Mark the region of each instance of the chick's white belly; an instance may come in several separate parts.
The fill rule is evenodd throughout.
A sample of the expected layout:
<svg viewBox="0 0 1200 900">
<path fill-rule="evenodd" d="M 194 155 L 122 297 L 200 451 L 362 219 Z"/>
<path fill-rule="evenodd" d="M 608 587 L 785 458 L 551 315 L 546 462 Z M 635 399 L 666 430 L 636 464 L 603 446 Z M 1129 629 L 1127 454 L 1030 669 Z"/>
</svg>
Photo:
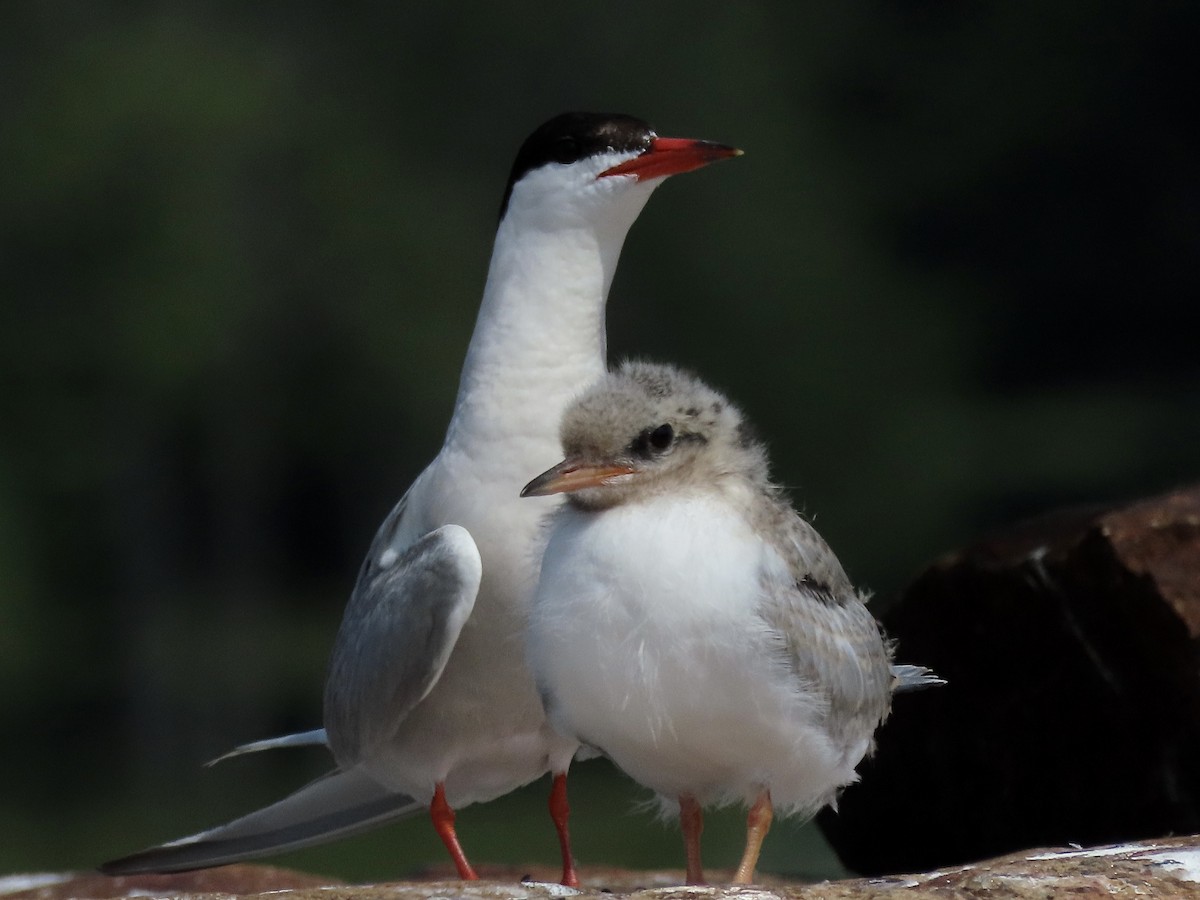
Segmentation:
<svg viewBox="0 0 1200 900">
<path fill-rule="evenodd" d="M 760 572 L 766 547 L 737 516 L 709 499 L 689 498 L 616 508 L 589 517 L 570 510 L 560 514 L 546 552 L 530 633 L 530 658 L 556 728 L 602 750 L 637 781 L 671 799 L 689 793 L 703 803 L 747 802 L 767 786 L 780 812 L 813 811 L 854 778 L 853 761 L 832 746 L 822 726 L 827 709 L 819 693 L 798 681 L 756 608 L 761 601 Z"/>
</svg>

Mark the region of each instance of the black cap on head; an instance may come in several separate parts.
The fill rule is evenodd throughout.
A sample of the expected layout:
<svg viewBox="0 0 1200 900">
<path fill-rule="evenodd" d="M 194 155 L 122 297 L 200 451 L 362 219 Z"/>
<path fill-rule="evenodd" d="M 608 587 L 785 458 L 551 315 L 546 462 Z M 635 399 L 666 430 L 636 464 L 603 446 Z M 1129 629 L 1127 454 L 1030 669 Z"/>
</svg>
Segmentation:
<svg viewBox="0 0 1200 900">
<path fill-rule="evenodd" d="M 525 140 L 517 154 L 507 183 L 500 210 L 500 218 L 504 217 L 514 184 L 528 172 L 548 163 L 570 164 L 601 152 L 643 151 L 649 148 L 654 132 L 649 124 L 634 117 L 622 114 L 569 112 L 558 115 L 540 126 Z"/>
</svg>

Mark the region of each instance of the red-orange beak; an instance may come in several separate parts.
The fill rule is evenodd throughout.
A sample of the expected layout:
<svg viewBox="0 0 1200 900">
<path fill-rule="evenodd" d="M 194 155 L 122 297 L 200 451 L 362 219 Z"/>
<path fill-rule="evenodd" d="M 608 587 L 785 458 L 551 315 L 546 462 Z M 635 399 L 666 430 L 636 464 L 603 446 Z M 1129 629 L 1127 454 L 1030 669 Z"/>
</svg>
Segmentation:
<svg viewBox="0 0 1200 900">
<path fill-rule="evenodd" d="M 568 459 L 541 474 L 528 483 L 520 493 L 520 497 L 545 496 L 560 493 L 567 493 L 590 487 L 602 486 L 615 477 L 634 474 L 639 470 L 627 465 L 615 464 L 594 464 Z"/>
<path fill-rule="evenodd" d="M 634 175 L 639 181 L 664 177 L 694 170 L 719 160 L 742 155 L 741 150 L 721 144 L 699 140 L 655 137 L 649 147 L 638 156 L 603 171 L 598 177 L 621 175 Z"/>
</svg>

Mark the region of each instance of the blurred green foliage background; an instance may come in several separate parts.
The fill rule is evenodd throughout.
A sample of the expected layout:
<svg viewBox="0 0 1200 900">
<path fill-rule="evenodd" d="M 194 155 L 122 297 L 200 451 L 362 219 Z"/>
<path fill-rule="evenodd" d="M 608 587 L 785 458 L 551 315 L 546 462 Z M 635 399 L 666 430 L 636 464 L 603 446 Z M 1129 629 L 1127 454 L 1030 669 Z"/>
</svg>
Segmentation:
<svg viewBox="0 0 1200 900">
<path fill-rule="evenodd" d="M 0 871 L 76 868 L 218 822 L 273 799 L 324 769 L 322 753 L 300 751 L 203 770 L 198 765 L 236 743 L 319 723 L 324 660 L 358 564 L 376 525 L 440 444 L 483 280 L 500 196 L 514 149 L 536 124 L 565 108 L 625 111 L 652 121 L 663 135 L 704 137 L 743 146 L 746 157 L 669 182 L 632 230 L 609 305 L 611 351 L 685 362 L 740 400 L 771 444 L 776 469 L 855 575 L 885 603 L 925 562 L 993 527 L 1061 503 L 1120 500 L 1197 479 L 1200 432 L 1199 5 L 1193 3 L 881 2 L 446 3 L 10 2 L 0 5 L 0 852 Z M 633 808 L 645 795 L 600 763 L 580 766 L 573 804 L 580 861 L 680 866 L 678 835 Z M 479 860 L 552 861 L 556 853 L 540 785 L 461 815 L 466 848 Z M 393 877 L 442 854 L 425 820 L 282 860 L 350 878 Z M 791 825 L 770 838 L 765 868 L 821 874 L 838 871 L 814 832 Z M 705 846 L 712 866 L 736 860 L 740 815 L 715 817 Z"/>
</svg>

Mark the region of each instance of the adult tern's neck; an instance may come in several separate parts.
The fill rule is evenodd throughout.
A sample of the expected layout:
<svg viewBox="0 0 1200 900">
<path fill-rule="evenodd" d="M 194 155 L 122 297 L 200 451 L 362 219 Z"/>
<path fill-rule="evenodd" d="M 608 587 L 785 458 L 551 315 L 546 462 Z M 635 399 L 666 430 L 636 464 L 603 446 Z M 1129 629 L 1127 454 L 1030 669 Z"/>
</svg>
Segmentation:
<svg viewBox="0 0 1200 900">
<path fill-rule="evenodd" d="M 606 370 L 605 304 L 625 237 L 642 204 L 629 203 L 599 220 L 548 228 L 524 215 L 508 215 L 498 229 L 484 294 L 463 371 L 447 442 L 466 441 L 475 446 L 508 440 L 557 441 L 558 420 L 567 402 Z"/>
</svg>

